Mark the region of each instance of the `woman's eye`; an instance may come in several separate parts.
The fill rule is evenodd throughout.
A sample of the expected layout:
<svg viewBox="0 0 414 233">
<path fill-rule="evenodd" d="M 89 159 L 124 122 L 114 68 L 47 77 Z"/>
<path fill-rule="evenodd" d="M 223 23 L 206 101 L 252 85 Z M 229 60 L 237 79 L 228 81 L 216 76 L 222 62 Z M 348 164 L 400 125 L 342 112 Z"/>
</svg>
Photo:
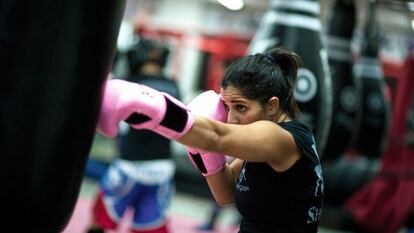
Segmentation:
<svg viewBox="0 0 414 233">
<path fill-rule="evenodd" d="M 246 107 L 242 105 L 237 105 L 238 112 L 239 111 L 245 111 L 246 109 Z"/>
</svg>

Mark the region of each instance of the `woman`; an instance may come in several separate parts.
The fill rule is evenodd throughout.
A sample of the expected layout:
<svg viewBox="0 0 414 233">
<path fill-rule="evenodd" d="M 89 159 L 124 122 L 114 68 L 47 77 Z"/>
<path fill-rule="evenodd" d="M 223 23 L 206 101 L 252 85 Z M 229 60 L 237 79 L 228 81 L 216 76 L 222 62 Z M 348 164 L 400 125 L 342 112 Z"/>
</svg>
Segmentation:
<svg viewBox="0 0 414 233">
<path fill-rule="evenodd" d="M 134 104 L 111 104 L 115 101 L 104 100 L 103 111 L 100 118 L 109 119 L 108 112 L 118 111 L 117 120 L 125 119 L 133 127 L 150 129 L 189 147 L 190 158 L 206 178 L 209 186 L 218 204 L 224 206 L 234 203 L 242 216 L 239 233 L 316 232 L 321 217 L 323 194 L 323 181 L 321 168 L 313 135 L 309 128 L 297 120 L 298 109 L 293 96 L 299 60 L 297 55 L 287 50 L 278 48 L 269 51 L 264 54 L 260 53 L 244 57 L 234 62 L 226 71 L 222 81 L 221 95 L 209 92 L 196 97 L 189 105 L 190 111 L 180 103 L 165 94 L 161 94 L 142 86 L 131 88 L 128 92 L 140 93 L 127 95 Z M 116 96 L 127 89 L 120 86 L 116 88 L 107 87 L 105 96 Z M 115 125 L 108 131 L 107 123 L 102 123 L 97 126 L 104 133 L 116 133 Z M 229 166 L 225 162 L 223 154 L 237 158 Z M 227 110 L 223 114 L 222 107 Z"/>
</svg>

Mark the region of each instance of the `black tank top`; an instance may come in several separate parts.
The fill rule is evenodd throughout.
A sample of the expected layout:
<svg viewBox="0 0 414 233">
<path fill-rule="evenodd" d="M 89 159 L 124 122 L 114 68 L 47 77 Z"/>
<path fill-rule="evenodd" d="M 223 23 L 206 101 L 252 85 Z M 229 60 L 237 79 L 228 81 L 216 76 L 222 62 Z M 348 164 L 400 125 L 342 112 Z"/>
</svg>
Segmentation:
<svg viewBox="0 0 414 233">
<path fill-rule="evenodd" d="M 291 121 L 278 124 L 283 128 L 291 133 L 302 154 L 301 158 L 290 168 L 284 172 L 278 172 L 272 169 L 271 166 L 263 162 L 245 162 L 236 185 L 236 191 L 235 202 L 236 206 L 243 218 L 240 227 L 239 233 L 276 233 L 317 232 L 322 210 L 323 198 L 323 181 L 321 168 L 313 135 L 309 128 L 299 121 Z"/>
<path fill-rule="evenodd" d="M 120 158 L 122 159 L 135 161 L 138 160 L 145 160 L 166 159 L 171 158 L 171 142 L 166 138 L 149 130 L 137 130 L 130 127 L 127 134 L 120 134 L 118 137 L 118 141 L 120 149 Z M 165 92 L 178 99 L 180 97 L 178 88 L 175 82 L 162 76 L 147 76 L 142 75 L 138 76 L 132 76 L 128 78 L 128 81 L 136 82 L 153 88 L 157 90 Z"/>
</svg>

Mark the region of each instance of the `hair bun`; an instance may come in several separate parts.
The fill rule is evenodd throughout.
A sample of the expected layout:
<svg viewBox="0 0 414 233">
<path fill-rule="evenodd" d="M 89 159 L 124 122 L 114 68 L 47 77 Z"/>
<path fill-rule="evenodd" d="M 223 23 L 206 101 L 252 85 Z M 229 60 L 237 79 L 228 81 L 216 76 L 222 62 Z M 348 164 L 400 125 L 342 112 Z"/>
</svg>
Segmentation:
<svg viewBox="0 0 414 233">
<path fill-rule="evenodd" d="M 267 56 L 272 57 L 273 59 L 278 65 L 285 76 L 290 78 L 291 79 L 295 80 L 297 75 L 297 71 L 301 63 L 300 57 L 295 53 L 289 50 L 279 47 L 278 48 L 274 48 L 270 49 L 266 52 Z"/>
</svg>

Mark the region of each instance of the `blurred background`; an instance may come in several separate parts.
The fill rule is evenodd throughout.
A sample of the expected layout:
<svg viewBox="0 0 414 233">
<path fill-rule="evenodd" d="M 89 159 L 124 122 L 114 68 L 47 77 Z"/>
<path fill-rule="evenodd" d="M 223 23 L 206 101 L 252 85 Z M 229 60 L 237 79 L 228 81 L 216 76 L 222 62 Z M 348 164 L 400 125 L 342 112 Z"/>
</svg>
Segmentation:
<svg viewBox="0 0 414 233">
<path fill-rule="evenodd" d="M 321 224 L 321 232 L 361 232 L 361 222 L 369 219 L 366 215 L 384 211 L 388 217 L 376 221 L 395 221 L 399 232 L 414 232 L 411 218 L 413 205 L 412 184 L 402 185 L 402 192 L 392 191 L 386 195 L 375 183 L 385 175 L 394 182 L 386 190 L 400 190 L 398 183 L 402 177 L 412 177 L 412 168 L 405 166 L 414 164 L 403 156 L 414 157 L 414 98 L 410 93 L 414 92 L 412 61 L 414 42 L 414 1 L 380 0 L 322 0 L 318 1 L 258 0 L 127 0 L 117 40 L 116 50 L 110 72 L 113 77 L 126 78 L 130 71 L 128 55 L 142 39 L 154 41 L 168 50 L 165 54 L 166 64 L 163 70 L 166 76 L 177 82 L 181 92 L 181 99 L 186 103 L 199 93 L 211 89 L 219 91 L 221 78 L 226 66 L 239 57 L 276 45 L 288 47 L 295 51 L 303 58 L 304 68 L 299 74 L 295 95 L 303 112 L 302 120 L 310 125 L 316 134 L 325 178 L 325 206 Z M 211 194 L 204 179 L 188 160 L 183 146 L 173 142 L 172 155 L 177 167 L 175 176 L 176 190 L 169 212 L 173 226 L 172 232 L 198 232 L 197 227 L 210 219 L 214 207 Z M 76 207 L 64 232 L 69 233 L 85 232 L 90 220 L 91 201 L 97 190 L 97 185 L 109 163 L 119 156 L 118 142 L 95 133 Z M 233 225 L 239 219 L 236 210 L 230 207 L 223 210 L 217 217 L 216 226 L 211 232 L 238 232 Z M 389 211 L 378 208 L 380 198 L 382 203 L 396 203 L 406 209 Z"/>
<path fill-rule="evenodd" d="M 350 225 L 343 214 L 348 200 L 377 176 L 382 167 L 382 158 L 390 141 L 390 130 L 399 82 L 408 71 L 403 69 L 414 44 L 414 1 L 376 0 L 357 0 L 290 1 L 262 0 L 128 0 L 117 40 L 117 53 L 111 72 L 114 77 L 128 77 L 128 52 L 133 44 L 144 38 L 163 44 L 169 51 L 164 72 L 178 83 L 182 94 L 182 99 L 185 103 L 202 91 L 212 89 L 219 91 L 220 83 L 226 64 L 246 54 L 261 50 L 267 46 L 278 45 L 289 47 L 300 54 L 316 77 L 315 101 L 301 100 L 301 88 L 312 93 L 312 80 L 308 81 L 305 73 L 303 81 L 299 76 L 296 96 L 303 111 L 303 120 L 313 127 L 318 139 L 325 180 L 325 206 L 321 226 L 321 232 L 362 232 L 354 220 Z M 175 176 L 176 192 L 170 212 L 192 219 L 192 224 L 179 232 L 196 232 L 197 225 L 210 220 L 214 208 L 211 204 L 212 197 L 204 180 L 186 158 L 185 147 L 173 142 L 173 157 L 178 169 Z M 119 155 L 116 142 L 96 134 L 87 165 L 81 197 L 89 197 L 95 190 L 95 184 L 109 162 Z M 237 218 L 236 210 L 227 207 L 217 218 L 217 226 L 230 227 Z M 406 126 L 404 133 L 407 140 L 403 147 L 412 147 L 414 107 L 410 107 L 406 123 L 399 122 Z M 399 226 L 401 232 L 411 231 L 404 216 L 404 223 Z M 322 72 L 317 65 L 307 64 L 313 59 L 321 59 Z M 216 232 L 236 232 L 230 228 L 216 227 Z M 326 53 L 326 57 L 320 55 L 321 51 Z M 412 71 L 408 76 L 414 79 Z M 414 85 L 409 90 L 414 92 Z"/>
</svg>

